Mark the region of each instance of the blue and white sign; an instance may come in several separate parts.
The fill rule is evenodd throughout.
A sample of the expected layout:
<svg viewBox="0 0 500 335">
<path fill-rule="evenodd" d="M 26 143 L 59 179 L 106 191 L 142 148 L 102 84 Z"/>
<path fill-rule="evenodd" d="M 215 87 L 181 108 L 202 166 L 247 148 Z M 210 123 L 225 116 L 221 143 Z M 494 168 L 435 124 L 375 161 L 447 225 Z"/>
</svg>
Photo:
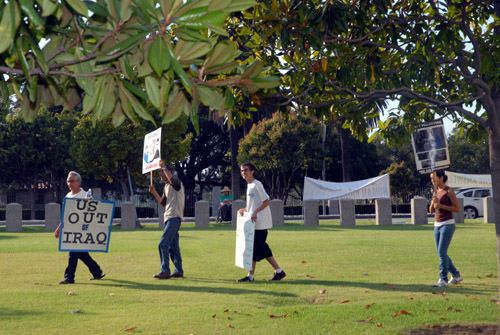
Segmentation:
<svg viewBox="0 0 500 335">
<path fill-rule="evenodd" d="M 91 200 L 71 198 L 65 198 L 63 204 L 61 223 L 61 231 L 59 239 L 59 251 L 101 252 L 108 252 L 112 223 L 114 214 L 115 204 L 113 201 L 101 200 Z"/>
</svg>

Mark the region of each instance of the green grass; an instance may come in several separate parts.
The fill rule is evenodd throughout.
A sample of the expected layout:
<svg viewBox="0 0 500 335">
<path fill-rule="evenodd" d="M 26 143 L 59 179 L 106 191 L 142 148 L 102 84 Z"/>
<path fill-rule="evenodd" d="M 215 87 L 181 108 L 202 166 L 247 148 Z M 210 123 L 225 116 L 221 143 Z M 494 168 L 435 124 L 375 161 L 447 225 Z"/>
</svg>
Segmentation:
<svg viewBox="0 0 500 335">
<path fill-rule="evenodd" d="M 90 274 L 83 263 L 79 263 L 75 285 L 58 285 L 67 264 L 67 253 L 57 251 L 57 239 L 40 227 L 29 227 L 18 233 L 6 233 L 4 228 L 0 228 L 0 334 L 205 334 L 400 334 L 402 330 L 436 325 L 497 323 L 498 317 L 497 292 L 496 246 L 494 226 L 476 221 L 458 225 L 449 253 L 464 278 L 464 283 L 443 289 L 431 288 L 438 278 L 438 262 L 434 246 L 432 226 L 395 225 L 391 226 L 375 226 L 373 221 L 358 221 L 357 227 L 341 227 L 337 221 L 323 221 L 316 227 L 304 227 L 301 223 L 289 222 L 270 231 L 268 241 L 278 262 L 288 275 L 282 282 L 268 282 L 273 270 L 265 261 L 258 263 L 255 282 L 238 284 L 235 280 L 246 275 L 246 271 L 234 266 L 235 232 L 230 226 L 217 224 L 207 229 L 194 228 L 193 224 L 182 224 L 180 241 L 186 278 L 158 281 L 151 276 L 160 271 L 157 245 L 162 231 L 152 225 L 138 231 L 123 231 L 113 228 L 109 253 L 93 253 L 94 257 L 108 275 L 102 281 L 88 281 Z"/>
</svg>

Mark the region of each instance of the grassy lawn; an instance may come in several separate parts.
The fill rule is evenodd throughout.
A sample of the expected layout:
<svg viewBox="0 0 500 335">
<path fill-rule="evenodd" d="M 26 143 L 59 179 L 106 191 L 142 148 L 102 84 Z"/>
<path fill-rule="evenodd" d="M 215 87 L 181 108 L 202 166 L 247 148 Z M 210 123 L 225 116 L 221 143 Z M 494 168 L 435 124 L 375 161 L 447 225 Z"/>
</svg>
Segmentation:
<svg viewBox="0 0 500 335">
<path fill-rule="evenodd" d="M 235 280 L 246 275 L 247 271 L 234 266 L 235 230 L 228 225 L 216 224 L 206 229 L 194 228 L 194 224 L 183 224 L 180 234 L 185 278 L 159 281 L 152 277 L 160 268 L 157 245 L 162 231 L 152 225 L 138 231 L 123 231 L 114 227 L 111 236 L 109 253 L 93 253 L 94 258 L 108 275 L 101 281 L 87 281 L 91 276 L 84 264 L 79 262 L 74 285 L 58 285 L 67 264 L 67 252 L 58 252 L 56 239 L 41 227 L 25 227 L 22 233 L 7 233 L 0 227 L 0 334 L 217 334 L 398 334 L 405 329 L 452 324 L 475 324 L 496 323 L 498 319 L 497 290 L 496 247 L 494 225 L 472 220 L 458 225 L 449 253 L 464 279 L 462 284 L 444 288 L 432 288 L 438 277 L 438 259 L 435 252 L 432 225 L 420 226 L 407 225 L 375 226 L 373 221 L 358 221 L 356 227 L 341 227 L 337 221 L 322 221 L 318 227 L 304 227 L 301 223 L 289 222 L 270 231 L 268 241 L 278 262 L 288 275 L 282 282 L 269 282 L 273 269 L 264 261 L 258 264 L 255 282 L 238 284 Z"/>
</svg>

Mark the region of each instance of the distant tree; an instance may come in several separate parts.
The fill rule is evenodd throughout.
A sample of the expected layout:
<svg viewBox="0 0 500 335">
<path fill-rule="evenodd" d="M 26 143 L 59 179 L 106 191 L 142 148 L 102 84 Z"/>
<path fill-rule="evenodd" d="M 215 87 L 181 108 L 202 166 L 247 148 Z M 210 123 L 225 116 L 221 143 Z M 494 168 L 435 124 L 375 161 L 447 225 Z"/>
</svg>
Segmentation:
<svg viewBox="0 0 500 335">
<path fill-rule="evenodd" d="M 463 132 L 458 129 L 454 129 L 448 138 L 448 142 L 451 165 L 450 170 L 458 173 L 479 174 L 490 174 L 489 157 L 489 149 L 487 140 L 483 140 L 477 143 L 472 143 L 468 141 Z"/>
<path fill-rule="evenodd" d="M 221 176 L 226 167 L 230 166 L 230 161 L 228 155 L 230 148 L 229 134 L 223 125 L 218 124 L 209 118 L 208 111 L 206 108 L 204 112 L 199 111 L 199 120 L 200 132 L 197 134 L 192 124 L 189 124 L 187 131 L 184 136 L 192 138 L 189 154 L 186 158 L 176 163 L 176 170 L 186 189 L 198 190 L 198 198 L 201 198 L 204 189 L 219 185 L 221 185 Z"/>
<path fill-rule="evenodd" d="M 323 154 L 320 140 L 319 123 L 310 117 L 289 115 L 288 118 L 276 112 L 271 119 L 264 120 L 253 126 L 248 135 L 239 142 L 238 164 L 249 161 L 256 165 L 270 193 L 271 198 L 286 200 L 289 192 L 297 182 L 302 183 L 306 171 L 310 169 L 320 171 Z"/>
<path fill-rule="evenodd" d="M 392 196 L 396 198 L 399 201 L 401 201 L 405 195 L 412 194 L 418 190 L 420 183 L 419 179 L 415 177 L 414 172 L 408 167 L 404 161 L 400 163 L 393 163 L 386 169 L 381 172 L 381 174 L 389 173 L 390 182 L 390 189 Z"/>
<path fill-rule="evenodd" d="M 128 172 L 138 180 L 146 184 L 148 176 L 142 175 L 142 160 L 144 135 L 153 130 L 144 126 L 125 123 L 116 128 L 109 119 L 97 122 L 94 127 L 91 116 L 84 116 L 80 120 L 73 133 L 74 141 L 71 152 L 81 170 L 87 173 L 92 173 L 96 179 L 103 179 L 109 182 L 118 181 L 126 200 L 130 199 L 130 191 L 128 183 Z M 180 135 L 185 131 L 187 125 L 185 117 L 162 127 L 162 157 L 167 163 L 171 164 L 185 157 L 189 149 L 190 138 L 181 139 Z"/>
<path fill-rule="evenodd" d="M 39 185 L 45 185 L 45 187 L 53 190 L 56 199 L 60 199 L 60 193 L 64 186 L 67 171 L 75 168 L 76 162 L 70 157 L 69 152 L 71 144 L 71 132 L 77 122 L 75 114 L 70 112 L 60 112 L 41 110 L 32 122 L 27 122 L 18 115 L 6 116 L 4 120 L 0 125 L 0 188 L 4 190 L 9 189 L 19 189 L 24 188 L 31 191 L 31 203 L 35 205 Z M 34 214 L 34 206 L 31 210 Z"/>
</svg>

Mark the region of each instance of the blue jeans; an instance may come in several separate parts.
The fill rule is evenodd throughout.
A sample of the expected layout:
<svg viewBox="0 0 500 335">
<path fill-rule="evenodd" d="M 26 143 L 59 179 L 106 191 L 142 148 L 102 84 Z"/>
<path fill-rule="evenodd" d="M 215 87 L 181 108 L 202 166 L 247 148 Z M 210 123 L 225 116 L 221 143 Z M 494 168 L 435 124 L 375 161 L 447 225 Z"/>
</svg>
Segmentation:
<svg viewBox="0 0 500 335">
<path fill-rule="evenodd" d="M 455 278 L 460 275 L 459 271 L 456 269 L 447 253 L 448 248 L 451 242 L 453 235 L 455 231 L 455 224 L 448 224 L 437 227 L 434 227 L 434 234 L 437 253 L 440 261 L 439 263 L 440 277 L 442 279 L 447 280 L 449 271 Z"/>
<path fill-rule="evenodd" d="M 179 242 L 179 234 L 178 232 L 180 228 L 181 222 L 181 218 L 173 218 L 169 219 L 165 222 L 165 226 L 163 234 L 158 245 L 161 263 L 161 272 L 171 274 L 169 264 L 169 257 L 173 263 L 175 268 L 174 273 L 179 274 L 183 274 L 182 263 L 182 259 L 180 251 Z"/>
</svg>

